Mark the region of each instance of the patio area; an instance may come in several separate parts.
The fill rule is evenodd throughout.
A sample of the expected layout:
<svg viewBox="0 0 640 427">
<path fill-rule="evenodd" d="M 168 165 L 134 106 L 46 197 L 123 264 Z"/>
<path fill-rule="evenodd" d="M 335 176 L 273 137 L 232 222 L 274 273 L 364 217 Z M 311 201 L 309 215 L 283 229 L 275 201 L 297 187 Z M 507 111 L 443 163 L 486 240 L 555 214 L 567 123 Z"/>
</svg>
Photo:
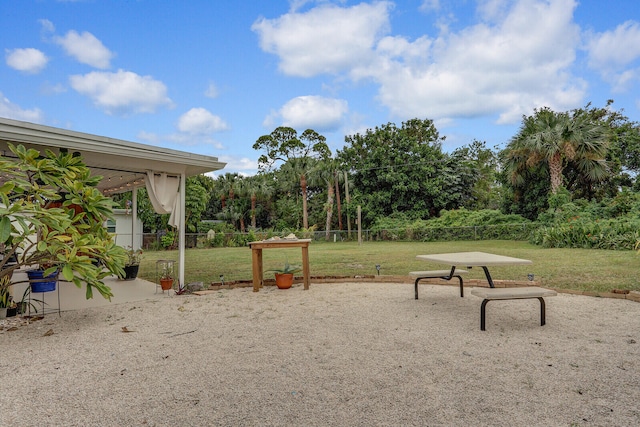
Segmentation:
<svg viewBox="0 0 640 427">
<path fill-rule="evenodd" d="M 58 309 L 58 288 L 60 300 L 60 310 L 63 314 L 67 311 L 101 307 L 112 305 L 146 300 L 167 297 L 167 291 L 163 294 L 159 286 L 156 293 L 156 284 L 139 278 L 132 280 L 121 280 L 115 277 L 108 277 L 104 280 L 105 284 L 111 288 L 114 296 L 110 301 L 102 297 L 96 290 L 92 299 L 86 300 L 85 288 L 79 289 L 72 283 L 59 280 L 56 291 L 41 293 L 33 293 L 30 298 L 40 300 L 33 302 L 40 314 L 42 305 L 41 301 L 45 302 L 45 315 L 57 315 Z M 14 287 L 13 292 L 14 298 L 20 299 L 28 283 L 17 283 Z M 16 273 L 17 281 L 22 274 L 26 281 L 26 273 Z"/>
</svg>

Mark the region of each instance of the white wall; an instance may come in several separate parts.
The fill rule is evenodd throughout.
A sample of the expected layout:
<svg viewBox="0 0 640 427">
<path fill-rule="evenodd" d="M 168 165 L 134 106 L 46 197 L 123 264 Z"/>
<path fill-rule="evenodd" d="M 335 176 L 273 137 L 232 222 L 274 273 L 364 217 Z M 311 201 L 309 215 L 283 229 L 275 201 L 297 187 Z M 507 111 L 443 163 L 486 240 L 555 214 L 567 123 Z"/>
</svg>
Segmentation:
<svg viewBox="0 0 640 427">
<path fill-rule="evenodd" d="M 115 231 L 110 230 L 111 232 L 115 232 L 115 240 L 116 244 L 125 248 L 131 247 L 135 249 L 141 248 L 142 246 L 143 223 L 138 217 L 137 221 L 136 234 L 135 239 L 132 239 L 132 217 L 131 210 L 119 209 L 113 209 L 115 221 Z M 135 241 L 135 245 L 131 243 Z"/>
</svg>

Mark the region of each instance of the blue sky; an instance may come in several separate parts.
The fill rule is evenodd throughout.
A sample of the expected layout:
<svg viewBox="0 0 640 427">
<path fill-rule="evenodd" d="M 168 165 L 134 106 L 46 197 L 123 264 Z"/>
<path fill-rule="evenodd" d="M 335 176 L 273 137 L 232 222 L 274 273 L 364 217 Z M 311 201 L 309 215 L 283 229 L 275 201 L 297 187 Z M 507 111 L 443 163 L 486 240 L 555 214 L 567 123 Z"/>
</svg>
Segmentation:
<svg viewBox="0 0 640 427">
<path fill-rule="evenodd" d="M 445 142 L 446 152 L 477 139 L 501 147 L 517 130 L 523 116 L 544 105 L 561 112 L 590 103 L 601 108 L 609 98 L 632 120 L 640 122 L 640 7 L 636 0 L 509 0 L 285 1 L 137 0 L 3 0 L 0 4 L 0 41 L 4 56 L 0 69 L 0 116 L 218 157 L 229 164 L 222 172 L 255 173 L 260 153 L 251 148 L 257 139 L 283 124 L 301 132 L 310 127 L 324 135 L 333 151 L 344 146 L 344 137 L 391 121 L 399 125 L 410 118 L 433 119 Z"/>
</svg>

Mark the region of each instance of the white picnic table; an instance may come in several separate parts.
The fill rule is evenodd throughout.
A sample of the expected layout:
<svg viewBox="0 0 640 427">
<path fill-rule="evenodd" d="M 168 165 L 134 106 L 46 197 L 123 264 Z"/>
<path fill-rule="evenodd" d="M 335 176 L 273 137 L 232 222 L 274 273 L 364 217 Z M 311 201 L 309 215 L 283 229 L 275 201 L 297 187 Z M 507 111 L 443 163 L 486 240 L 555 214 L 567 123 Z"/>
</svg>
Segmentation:
<svg viewBox="0 0 640 427">
<path fill-rule="evenodd" d="M 489 266 L 508 265 L 525 265 L 532 264 L 531 260 L 516 258 L 507 256 L 481 252 L 458 252 L 454 253 L 446 253 L 422 255 L 417 255 L 417 259 L 443 264 L 451 266 L 450 276 L 455 275 L 455 269 L 459 267 L 470 267 L 477 266 L 481 267 L 484 271 L 490 287 L 493 288 L 495 287 L 491 276 L 488 269 Z"/>
</svg>

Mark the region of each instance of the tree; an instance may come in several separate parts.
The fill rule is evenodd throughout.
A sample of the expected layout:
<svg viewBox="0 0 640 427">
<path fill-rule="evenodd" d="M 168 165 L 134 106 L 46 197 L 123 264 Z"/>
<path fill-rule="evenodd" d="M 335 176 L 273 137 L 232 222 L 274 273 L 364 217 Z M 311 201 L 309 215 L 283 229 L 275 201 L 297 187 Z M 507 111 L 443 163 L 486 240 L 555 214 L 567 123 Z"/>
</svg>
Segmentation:
<svg viewBox="0 0 640 427">
<path fill-rule="evenodd" d="M 65 280 L 72 282 L 79 288 L 86 285 L 86 299 L 92 298 L 94 288 L 107 300 L 113 296 L 110 288 L 104 284 L 103 279 L 112 274 L 122 276 L 127 254 L 123 248 L 116 246 L 103 224 L 106 219 L 112 218 L 112 201 L 95 188 L 102 177 L 93 176 L 80 157 L 62 152 L 57 155 L 48 149 L 43 157 L 38 150 L 10 145 L 10 149 L 16 158 L 0 157 L 0 172 L 5 179 L 0 189 L 0 248 L 2 255 L 0 262 L 0 277 L 11 276 L 19 267 L 46 266 L 45 276 L 58 271 Z M 11 266 L 7 261 L 14 257 L 17 262 Z M 9 286 L 9 282 L 2 279 L 3 287 Z M 99 266 L 93 265 L 94 260 L 99 260 Z"/>
<path fill-rule="evenodd" d="M 321 162 L 318 162 L 312 173 L 313 180 L 322 183 L 326 188 L 327 199 L 323 209 L 326 211 L 325 232 L 325 238 L 328 242 L 330 238 L 330 234 L 333 212 L 335 189 L 337 186 L 337 162 L 333 159 L 327 159 Z"/>
<path fill-rule="evenodd" d="M 271 134 L 261 136 L 252 147 L 256 150 L 264 150 L 267 154 L 262 154 L 258 161 L 261 170 L 269 170 L 277 163 L 288 163 L 295 171 L 299 179 L 302 199 L 303 228 L 308 229 L 307 194 L 307 174 L 313 161 L 330 157 L 331 153 L 325 137 L 310 129 L 305 130 L 299 138 L 295 129 L 288 127 L 278 127 Z"/>
<path fill-rule="evenodd" d="M 555 194 L 564 183 L 563 171 L 568 162 L 572 161 L 583 178 L 590 182 L 597 182 L 607 178 L 609 171 L 605 159 L 610 140 L 609 129 L 596 121 L 582 110 L 575 110 L 572 114 L 555 112 L 546 107 L 535 111 L 533 116 L 523 117 L 523 124 L 518 133 L 510 142 L 506 148 L 506 169 L 512 183 L 516 186 L 523 184 L 526 170 L 542 162 L 548 165 L 551 192 Z"/>
<path fill-rule="evenodd" d="M 206 181 L 212 179 L 203 175 L 201 176 L 195 176 L 187 178 L 185 185 L 185 219 L 186 231 L 191 232 L 196 232 L 203 213 L 206 210 L 211 194 L 210 188 L 212 185 Z"/>
<path fill-rule="evenodd" d="M 251 214 L 251 226 L 254 231 L 257 227 L 256 216 L 256 210 L 258 198 L 263 197 L 270 197 L 273 193 L 273 186 L 265 174 L 259 174 L 254 176 L 250 177 L 245 180 L 245 189 L 250 197 L 251 206 L 250 210 Z"/>
<path fill-rule="evenodd" d="M 361 203 L 363 208 L 363 223 L 370 224 L 378 217 L 387 216 L 401 211 L 413 219 L 437 216 L 440 210 L 453 206 L 466 197 L 456 192 L 460 190 L 472 191 L 460 184 L 455 190 L 450 179 L 457 175 L 458 164 L 441 151 L 441 145 L 445 138 L 440 136 L 436 128 L 431 120 L 413 119 L 403 123 L 399 129 L 393 122 L 362 133 L 345 137 L 346 144 L 343 150 L 338 150 L 337 156 L 343 170 L 349 171 L 353 190 L 351 197 Z"/>
<path fill-rule="evenodd" d="M 237 217 L 238 207 L 234 205 L 235 196 L 237 192 L 241 191 L 242 180 L 243 180 L 242 176 L 237 173 L 233 173 L 227 172 L 216 179 L 214 183 L 212 192 L 221 200 L 220 212 L 224 211 L 229 207 L 233 206 L 233 215 L 227 215 L 228 218 L 238 218 L 233 222 L 234 228 L 240 218 Z"/>
<path fill-rule="evenodd" d="M 477 175 L 471 194 L 471 199 L 463 206 L 469 209 L 498 209 L 501 201 L 501 189 L 497 180 L 498 162 L 498 158 L 495 152 L 490 149 L 486 148 L 486 142 L 482 142 L 475 140 L 470 144 L 459 148 L 453 152 L 452 157 L 458 157 L 469 165 Z"/>
</svg>

